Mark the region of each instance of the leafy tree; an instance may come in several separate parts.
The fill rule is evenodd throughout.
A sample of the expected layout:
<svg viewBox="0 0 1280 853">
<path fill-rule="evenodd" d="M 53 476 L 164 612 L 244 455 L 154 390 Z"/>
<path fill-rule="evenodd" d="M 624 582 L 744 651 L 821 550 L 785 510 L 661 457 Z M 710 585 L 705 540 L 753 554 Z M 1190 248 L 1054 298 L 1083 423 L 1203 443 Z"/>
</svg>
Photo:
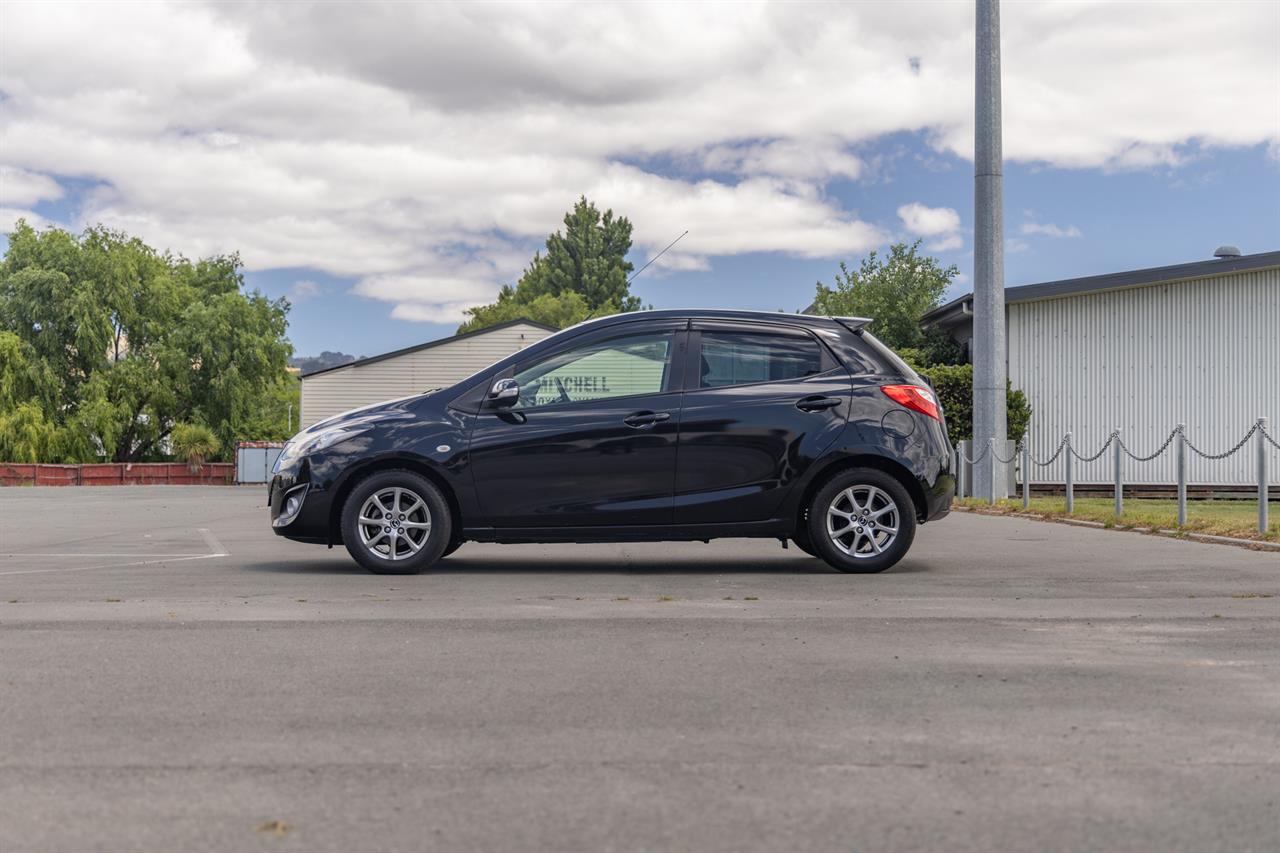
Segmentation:
<svg viewBox="0 0 1280 853">
<path fill-rule="evenodd" d="M 241 436 L 261 440 L 282 440 L 290 438 L 298 430 L 300 413 L 300 380 L 296 374 L 287 371 L 262 393 L 253 400 L 251 410 L 241 425 Z"/>
<path fill-rule="evenodd" d="M 14 407 L 0 410 L 0 459 L 11 462 L 28 463 L 47 461 L 57 455 L 61 438 L 58 428 L 47 420 L 41 407 L 36 402 L 26 401 Z"/>
<path fill-rule="evenodd" d="M 39 232 L 19 220 L 0 268 L 0 350 L 6 356 L 0 370 L 0 414 L 8 410 L 5 395 L 37 407 L 56 439 L 39 444 L 40 461 L 78 461 L 105 457 L 125 463 L 158 456 L 176 423 L 193 420 L 209 425 L 224 449 L 230 448 L 264 395 L 281 379 L 291 349 L 285 337 L 288 302 L 244 291 L 238 256 L 195 260 L 157 252 L 138 239 L 98 226 L 77 237 L 57 228 Z M 22 428 L 31 435 L 34 421 L 25 413 Z"/>
<path fill-rule="evenodd" d="M 498 302 L 468 310 L 471 319 L 459 327 L 459 332 L 472 331 L 521 318 L 525 318 L 557 328 L 564 328 L 590 318 L 596 315 L 579 293 L 570 291 L 558 295 L 544 294 L 528 301 L 523 301 L 516 297 L 516 289 L 505 285 L 500 292 Z M 608 306 L 599 316 L 619 312 Z"/>
<path fill-rule="evenodd" d="M 631 247 L 632 224 L 624 217 L 615 217 L 611 208 L 601 215 L 596 206 L 582 197 L 564 217 L 564 232 L 558 231 L 546 238 L 545 254 L 537 253 L 514 287 L 504 284 L 496 302 L 467 310 L 469 318 L 459 328 L 459 332 L 473 331 L 523 316 L 561 328 L 591 317 L 636 310 L 642 306 L 640 300 L 629 293 L 628 276 L 634 267 L 625 259 Z"/>
<path fill-rule="evenodd" d="M 833 288 L 817 282 L 814 303 L 814 313 L 833 316 L 857 316 L 874 318 L 869 328 L 875 336 L 894 349 L 914 348 L 923 349 L 927 343 L 935 347 L 941 342 L 927 338 L 920 325 L 921 317 L 940 303 L 943 295 L 958 273 L 957 266 L 942 267 L 938 260 L 918 253 L 921 240 L 912 244 L 898 243 L 891 246 L 888 257 L 881 259 L 873 249 L 854 272 L 842 261 Z"/>
</svg>

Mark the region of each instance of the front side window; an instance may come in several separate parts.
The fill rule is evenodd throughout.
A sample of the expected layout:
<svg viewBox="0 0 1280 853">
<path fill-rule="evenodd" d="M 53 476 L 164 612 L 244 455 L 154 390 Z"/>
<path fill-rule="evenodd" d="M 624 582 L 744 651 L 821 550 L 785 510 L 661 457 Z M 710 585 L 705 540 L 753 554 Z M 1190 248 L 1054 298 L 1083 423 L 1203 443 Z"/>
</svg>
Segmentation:
<svg viewBox="0 0 1280 853">
<path fill-rule="evenodd" d="M 796 379 L 820 373 L 822 369 L 821 349 L 817 341 L 807 336 L 751 331 L 703 331 L 699 387 L 711 388 L 745 384 Z"/>
<path fill-rule="evenodd" d="M 632 334 L 590 344 L 560 353 L 513 375 L 520 387 L 519 402 L 515 408 L 526 409 L 558 404 L 575 403 L 618 397 L 659 393 L 666 387 L 675 333 L 669 331 Z"/>
</svg>

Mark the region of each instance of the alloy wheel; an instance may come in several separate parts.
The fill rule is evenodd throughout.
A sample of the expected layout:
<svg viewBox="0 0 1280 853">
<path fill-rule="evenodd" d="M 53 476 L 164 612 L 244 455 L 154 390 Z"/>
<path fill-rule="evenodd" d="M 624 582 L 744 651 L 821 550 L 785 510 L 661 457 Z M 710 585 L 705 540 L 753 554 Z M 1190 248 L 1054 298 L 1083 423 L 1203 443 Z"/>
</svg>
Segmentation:
<svg viewBox="0 0 1280 853">
<path fill-rule="evenodd" d="M 839 492 L 827 508 L 826 529 L 832 542 L 842 553 L 858 559 L 874 558 L 889 549 L 897 537 L 900 524 L 899 509 L 892 497 L 884 490 L 872 485 L 854 485 Z"/>
<path fill-rule="evenodd" d="M 432 525 L 430 512 L 424 499 L 411 489 L 396 486 L 381 489 L 370 495 L 361 508 L 357 522 L 361 543 L 370 554 L 385 560 L 393 561 L 406 559 L 420 552 L 430 537 Z"/>
</svg>

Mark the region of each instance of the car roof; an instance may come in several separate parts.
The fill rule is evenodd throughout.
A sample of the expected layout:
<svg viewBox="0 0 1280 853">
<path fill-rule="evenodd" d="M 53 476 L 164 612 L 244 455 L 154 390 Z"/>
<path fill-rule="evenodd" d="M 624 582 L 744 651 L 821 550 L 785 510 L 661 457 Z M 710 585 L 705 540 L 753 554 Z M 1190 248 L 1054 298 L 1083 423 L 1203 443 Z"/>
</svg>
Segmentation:
<svg viewBox="0 0 1280 853">
<path fill-rule="evenodd" d="M 602 328 L 613 324 L 651 319 L 689 319 L 740 320 L 761 322 L 782 323 L 810 328 L 826 328 L 842 330 L 869 322 L 863 318 L 836 318 L 795 313 L 725 309 L 663 309 L 630 312 L 584 321 L 571 328 L 579 329 Z"/>
</svg>

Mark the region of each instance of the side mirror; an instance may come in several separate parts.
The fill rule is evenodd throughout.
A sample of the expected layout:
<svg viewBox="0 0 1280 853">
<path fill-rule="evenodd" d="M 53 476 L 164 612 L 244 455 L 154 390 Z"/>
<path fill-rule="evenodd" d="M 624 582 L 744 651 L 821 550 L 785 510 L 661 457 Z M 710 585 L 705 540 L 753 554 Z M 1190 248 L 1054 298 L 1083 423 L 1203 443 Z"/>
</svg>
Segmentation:
<svg viewBox="0 0 1280 853">
<path fill-rule="evenodd" d="M 494 408 L 505 408 L 516 404 L 519 400 L 520 390 L 518 382 L 513 378 L 503 378 L 495 381 L 491 387 L 486 402 L 487 406 Z"/>
</svg>

